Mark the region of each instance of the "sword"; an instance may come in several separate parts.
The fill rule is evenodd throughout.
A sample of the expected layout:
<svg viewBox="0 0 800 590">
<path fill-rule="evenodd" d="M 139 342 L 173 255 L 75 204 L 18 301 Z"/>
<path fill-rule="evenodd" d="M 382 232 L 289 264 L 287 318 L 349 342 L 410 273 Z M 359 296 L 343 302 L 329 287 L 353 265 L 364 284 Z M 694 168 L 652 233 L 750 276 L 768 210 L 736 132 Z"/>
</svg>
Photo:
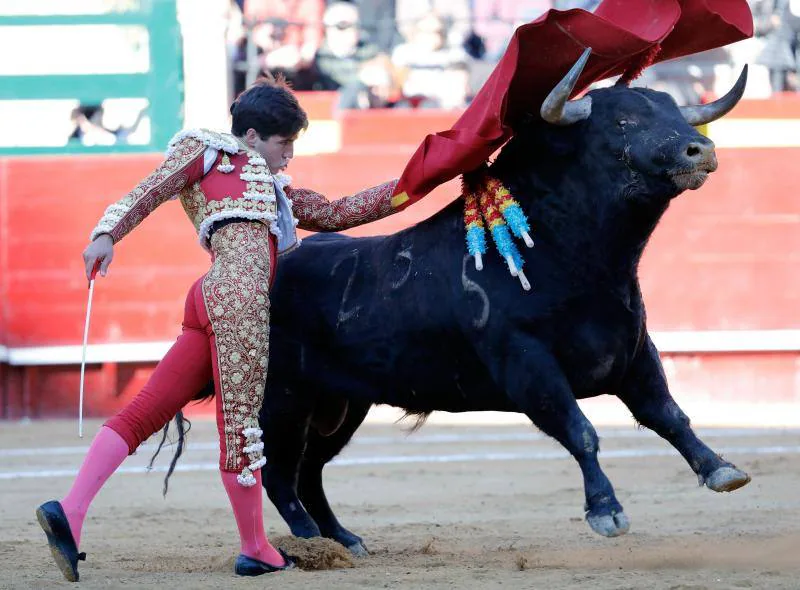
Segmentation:
<svg viewBox="0 0 800 590">
<path fill-rule="evenodd" d="M 101 260 L 96 260 L 92 270 L 88 284 L 88 288 L 89 292 L 83 339 L 82 359 L 81 366 L 80 382 L 79 403 L 79 424 L 78 429 L 80 438 L 82 439 L 84 387 L 85 367 L 90 317 L 95 279 L 97 273 L 101 264 Z"/>
</svg>

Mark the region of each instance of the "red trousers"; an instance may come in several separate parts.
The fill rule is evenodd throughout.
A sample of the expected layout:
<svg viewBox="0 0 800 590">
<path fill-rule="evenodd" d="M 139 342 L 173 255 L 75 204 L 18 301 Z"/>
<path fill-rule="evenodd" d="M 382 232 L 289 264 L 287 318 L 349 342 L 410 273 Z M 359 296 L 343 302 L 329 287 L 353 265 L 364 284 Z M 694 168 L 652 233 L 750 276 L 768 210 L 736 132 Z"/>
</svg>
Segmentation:
<svg viewBox="0 0 800 590">
<path fill-rule="evenodd" d="M 242 222 L 226 226 L 215 232 L 211 241 L 213 257 L 212 269 L 192 285 L 186 298 L 182 332 L 138 395 L 121 411 L 105 423 L 126 441 L 131 453 L 145 440 L 158 431 L 213 378 L 218 429 L 220 437 L 220 469 L 224 471 L 241 471 L 248 467 L 257 468 L 262 456 L 257 418 L 263 398 L 268 357 L 269 287 L 274 276 L 275 242 L 265 225 L 257 222 Z"/>
</svg>

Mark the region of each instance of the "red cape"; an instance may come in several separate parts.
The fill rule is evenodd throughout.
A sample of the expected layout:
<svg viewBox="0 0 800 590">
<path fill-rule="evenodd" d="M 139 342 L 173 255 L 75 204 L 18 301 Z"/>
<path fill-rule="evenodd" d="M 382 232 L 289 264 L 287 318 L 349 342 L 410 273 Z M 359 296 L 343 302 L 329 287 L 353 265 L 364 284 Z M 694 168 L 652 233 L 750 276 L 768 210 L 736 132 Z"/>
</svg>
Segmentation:
<svg viewBox="0 0 800 590">
<path fill-rule="evenodd" d="M 622 74 L 630 68 L 635 68 L 657 44 L 661 49 L 653 62 L 675 58 L 719 47 L 753 36 L 753 19 L 746 0 L 604 0 L 593 14 L 579 9 L 564 11 L 550 10 L 536 20 L 517 29 L 500 61 L 472 102 L 451 129 L 426 136 L 406 166 L 397 187 L 394 199 L 397 209 L 403 209 L 426 195 L 437 186 L 465 172 L 475 169 L 511 137 L 514 122 L 526 113 L 537 113 L 544 99 L 575 62 L 586 47 L 592 47 L 592 53 L 575 89 L 576 95 L 596 81 Z"/>
</svg>

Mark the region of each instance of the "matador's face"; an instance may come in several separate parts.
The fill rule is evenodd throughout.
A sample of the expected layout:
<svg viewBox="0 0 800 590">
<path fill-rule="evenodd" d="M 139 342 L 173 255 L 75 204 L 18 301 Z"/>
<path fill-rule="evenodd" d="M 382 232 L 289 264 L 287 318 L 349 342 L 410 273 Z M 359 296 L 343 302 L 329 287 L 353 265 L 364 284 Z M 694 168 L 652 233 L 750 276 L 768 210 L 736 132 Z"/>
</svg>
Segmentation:
<svg viewBox="0 0 800 590">
<path fill-rule="evenodd" d="M 263 140 L 255 130 L 251 128 L 247 132 L 245 136 L 245 140 L 249 146 L 261 155 L 266 161 L 270 171 L 274 174 L 284 171 L 287 167 L 294 154 L 294 144 L 296 137 L 287 137 L 279 135 L 272 135 Z"/>
</svg>

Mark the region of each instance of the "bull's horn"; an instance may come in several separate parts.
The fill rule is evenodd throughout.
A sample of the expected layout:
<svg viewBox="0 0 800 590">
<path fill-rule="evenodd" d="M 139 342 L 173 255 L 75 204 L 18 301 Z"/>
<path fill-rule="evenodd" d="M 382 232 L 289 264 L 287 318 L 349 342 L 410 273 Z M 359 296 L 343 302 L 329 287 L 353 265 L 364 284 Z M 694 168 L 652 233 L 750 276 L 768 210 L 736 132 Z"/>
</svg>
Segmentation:
<svg viewBox="0 0 800 590">
<path fill-rule="evenodd" d="M 550 124 L 566 126 L 588 118 L 591 113 L 591 97 L 583 97 L 579 99 L 570 101 L 569 97 L 573 90 L 583 69 L 586 64 L 591 53 L 591 48 L 587 48 L 565 76 L 553 89 L 542 104 L 540 111 L 542 118 Z"/>
<path fill-rule="evenodd" d="M 720 118 L 734 108 L 741 98 L 744 92 L 747 80 L 748 66 L 745 65 L 737 81 L 733 87 L 726 95 L 711 103 L 704 105 L 679 107 L 681 112 L 686 121 L 693 126 L 703 125 Z"/>
</svg>

